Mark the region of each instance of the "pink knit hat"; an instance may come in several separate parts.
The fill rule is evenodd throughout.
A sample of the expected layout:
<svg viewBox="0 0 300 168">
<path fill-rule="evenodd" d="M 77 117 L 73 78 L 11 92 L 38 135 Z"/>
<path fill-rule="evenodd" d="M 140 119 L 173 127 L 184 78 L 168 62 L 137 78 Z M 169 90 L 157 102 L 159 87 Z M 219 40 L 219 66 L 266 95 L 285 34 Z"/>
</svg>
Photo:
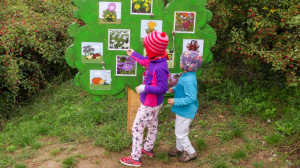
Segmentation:
<svg viewBox="0 0 300 168">
<path fill-rule="evenodd" d="M 154 31 L 152 32 L 144 38 L 144 43 L 148 57 L 151 58 L 162 55 L 164 55 L 166 51 L 169 41 L 169 39 L 166 33 L 164 32 L 156 31 Z"/>
</svg>

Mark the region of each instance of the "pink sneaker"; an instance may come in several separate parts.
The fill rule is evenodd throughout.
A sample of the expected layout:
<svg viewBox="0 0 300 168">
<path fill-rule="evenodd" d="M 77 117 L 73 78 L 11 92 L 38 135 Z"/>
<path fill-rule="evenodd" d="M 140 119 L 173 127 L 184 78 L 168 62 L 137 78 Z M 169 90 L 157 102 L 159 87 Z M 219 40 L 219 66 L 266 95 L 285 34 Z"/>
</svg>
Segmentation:
<svg viewBox="0 0 300 168">
<path fill-rule="evenodd" d="M 154 153 L 153 155 L 153 150 L 149 151 L 144 150 L 144 148 L 142 148 L 142 153 L 143 155 L 147 155 L 149 157 L 153 157 Z"/>
<path fill-rule="evenodd" d="M 129 156 L 128 157 L 122 158 L 120 160 L 121 163 L 127 166 L 138 167 L 140 167 L 142 164 L 141 159 L 137 161 L 131 158 L 133 157 Z"/>
</svg>

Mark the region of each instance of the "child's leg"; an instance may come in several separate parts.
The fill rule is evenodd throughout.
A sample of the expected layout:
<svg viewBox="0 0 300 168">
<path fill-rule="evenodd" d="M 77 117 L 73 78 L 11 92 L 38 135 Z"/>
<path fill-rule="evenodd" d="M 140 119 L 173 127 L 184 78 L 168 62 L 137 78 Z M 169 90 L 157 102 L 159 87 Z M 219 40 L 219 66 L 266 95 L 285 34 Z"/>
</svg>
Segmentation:
<svg viewBox="0 0 300 168">
<path fill-rule="evenodd" d="M 189 127 L 193 119 L 185 118 L 180 116 L 176 114 L 175 128 L 176 142 L 176 146 L 179 151 L 185 151 L 191 154 L 194 154 L 195 152 L 195 150 L 191 144 L 191 143 L 188 137 L 189 131 Z"/>
<path fill-rule="evenodd" d="M 141 157 L 142 151 L 143 133 L 146 125 L 147 126 L 149 124 L 152 118 L 151 112 L 153 111 L 151 107 L 146 107 L 148 106 L 141 105 L 138 111 L 134 121 L 132 129 L 132 133 L 133 137 L 132 138 L 132 151 L 131 155 L 132 159 L 137 160 L 139 160 Z"/>
<path fill-rule="evenodd" d="M 151 151 L 153 149 L 155 141 L 157 137 L 158 118 L 158 113 L 162 105 L 155 107 L 151 107 L 151 109 L 149 115 L 150 122 L 147 125 L 148 129 L 148 133 L 146 141 L 144 145 L 144 149 L 147 151 Z"/>
</svg>

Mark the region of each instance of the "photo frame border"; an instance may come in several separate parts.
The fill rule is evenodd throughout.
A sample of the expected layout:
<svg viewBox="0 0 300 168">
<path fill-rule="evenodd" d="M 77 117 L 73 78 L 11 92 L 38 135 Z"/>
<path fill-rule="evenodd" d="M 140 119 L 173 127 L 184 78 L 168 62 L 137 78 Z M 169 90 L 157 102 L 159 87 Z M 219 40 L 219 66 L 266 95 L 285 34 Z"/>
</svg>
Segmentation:
<svg viewBox="0 0 300 168">
<path fill-rule="evenodd" d="M 174 12 L 174 16 L 173 31 L 176 33 L 191 33 L 189 34 L 195 33 L 196 25 L 196 18 L 197 12 L 193 12 L 181 11 L 176 11 Z M 194 25 L 193 32 L 176 31 L 175 29 L 176 17 L 176 16 L 176 12 L 187 13 L 194 13 L 195 15 L 194 21 Z"/>
<path fill-rule="evenodd" d="M 116 67 L 116 71 L 115 76 L 137 76 L 137 61 L 135 61 L 135 74 L 134 75 L 122 74 L 117 74 L 117 65 L 118 61 L 117 63 L 117 57 L 120 56 L 125 57 L 129 57 L 131 56 L 121 55 L 116 55 L 115 59 L 116 57 L 116 64 L 115 62 Z"/>
</svg>

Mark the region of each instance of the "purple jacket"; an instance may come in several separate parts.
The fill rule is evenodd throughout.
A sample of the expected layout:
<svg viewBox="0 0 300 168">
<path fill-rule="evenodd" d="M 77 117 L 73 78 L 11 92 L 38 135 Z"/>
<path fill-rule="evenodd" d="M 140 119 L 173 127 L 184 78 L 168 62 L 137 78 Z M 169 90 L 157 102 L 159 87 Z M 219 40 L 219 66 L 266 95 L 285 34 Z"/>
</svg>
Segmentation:
<svg viewBox="0 0 300 168">
<path fill-rule="evenodd" d="M 153 107 L 160 105 L 163 103 L 163 98 L 166 93 L 168 89 L 168 79 L 169 73 L 168 66 L 166 58 L 164 58 L 156 60 L 149 61 L 149 58 L 143 56 L 136 52 L 132 52 L 132 58 L 133 58 L 140 64 L 145 67 L 148 67 L 144 73 L 145 92 L 141 93 L 140 98 L 142 104 L 146 106 Z"/>
</svg>

